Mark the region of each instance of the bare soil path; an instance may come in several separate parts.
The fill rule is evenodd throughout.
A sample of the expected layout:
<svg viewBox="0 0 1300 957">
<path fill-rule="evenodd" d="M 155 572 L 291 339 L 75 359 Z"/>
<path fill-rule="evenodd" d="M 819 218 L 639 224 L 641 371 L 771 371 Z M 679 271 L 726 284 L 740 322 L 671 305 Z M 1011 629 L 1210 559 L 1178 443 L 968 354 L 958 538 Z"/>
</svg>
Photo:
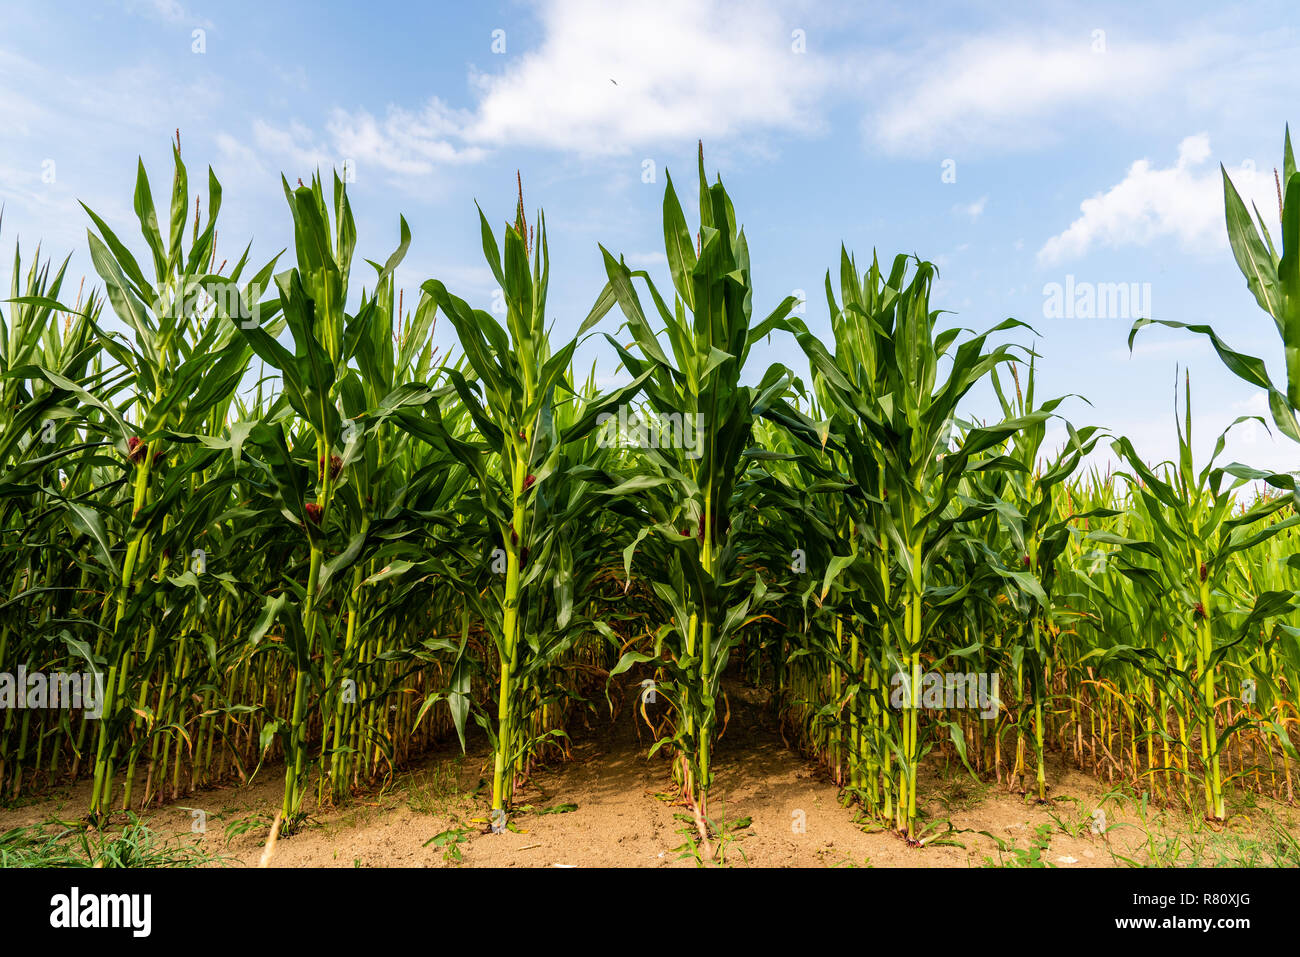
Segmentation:
<svg viewBox="0 0 1300 957">
<path fill-rule="evenodd" d="M 1300 834 L 1297 809 L 1247 797 L 1225 827 L 1216 830 L 1179 811 L 1144 808 L 1140 798 L 1063 766 L 1049 768 L 1053 800 L 1038 806 L 996 784 L 975 780 L 960 767 L 926 766 L 923 775 L 924 814 L 932 821 L 928 847 L 914 848 L 840 804 L 838 791 L 822 769 L 786 746 L 759 690 L 729 685 L 730 722 L 716 750 L 710 815 L 727 823 L 719 860 L 731 866 L 930 866 L 941 867 L 1020 866 L 1040 861 L 1059 867 L 1103 867 L 1132 862 L 1169 864 L 1264 863 L 1286 847 L 1278 829 Z M 647 757 L 649 733 L 631 706 L 639 689 L 630 682 L 617 720 L 591 718 L 589 729 L 573 728 L 572 760 L 538 770 L 518 798 L 512 831 L 485 835 L 487 753 L 481 742 L 464 755 L 456 746 L 430 753 L 383 788 L 343 808 L 318 808 L 300 833 L 277 841 L 269 865 L 288 867 L 484 866 L 491 867 L 696 867 L 684 808 L 676 803 L 668 761 Z M 168 807 L 141 814 L 155 831 L 177 842 L 198 844 L 229 866 L 257 866 L 282 792 L 277 768 L 264 768 L 253 785 L 205 790 Z M 0 809 L 0 831 L 53 818 L 75 819 L 84 807 L 84 785 L 17 808 Z M 1105 834 L 1093 833 L 1099 809 L 1105 817 Z M 206 833 L 194 833 L 200 819 Z"/>
</svg>

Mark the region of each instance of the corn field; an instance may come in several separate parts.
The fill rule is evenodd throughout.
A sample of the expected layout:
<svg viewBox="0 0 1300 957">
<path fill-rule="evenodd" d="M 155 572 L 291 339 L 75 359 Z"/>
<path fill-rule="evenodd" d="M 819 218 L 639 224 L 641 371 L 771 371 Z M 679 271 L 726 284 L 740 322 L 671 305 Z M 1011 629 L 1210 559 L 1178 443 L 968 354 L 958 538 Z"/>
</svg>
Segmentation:
<svg viewBox="0 0 1300 957">
<path fill-rule="evenodd" d="M 916 845 L 926 841 L 922 765 L 940 760 L 1042 802 L 1053 787 L 1050 757 L 1218 822 L 1232 790 L 1295 801 L 1300 723 L 1300 569 L 1295 478 L 1222 461 L 1193 459 L 1193 383 L 1182 373 L 1160 417 L 1178 437 L 1178 460 L 1154 463 L 1118 429 L 1083 423 L 1084 401 L 1040 394 L 1031 327 L 1010 319 L 980 333 L 959 328 L 931 303 L 937 268 L 920 258 L 844 250 L 825 275 L 829 337 L 802 321 L 795 299 L 757 303 L 741 212 L 703 159 L 685 207 L 670 178 L 662 196 L 666 277 L 631 268 L 619 251 L 598 248 L 607 280 L 572 338 L 556 337 L 547 309 L 549 262 L 545 216 L 526 209 L 520 184 L 512 222 L 498 228 L 479 210 L 483 256 L 504 299 L 504 316 L 477 308 L 436 277 L 403 291 L 394 278 L 412 240 L 404 219 L 391 252 L 356 262 L 359 239 L 345 183 L 337 176 L 283 184 L 294 246 L 266 264 L 218 248 L 219 182 L 193 193 L 178 141 L 162 218 L 142 162 L 133 193 L 136 222 L 109 222 L 87 207 L 92 280 L 76 283 L 54 261 L 16 249 L 0 320 L 0 667 L 10 678 L 0 689 L 0 793 L 6 801 L 85 783 L 91 821 L 170 803 L 206 787 L 283 776 L 282 834 L 292 834 L 313 808 L 347 805 L 439 742 L 486 741 L 490 830 L 507 827 L 516 793 L 541 764 L 569 758 L 575 721 L 616 710 L 624 687 L 640 686 L 634 715 L 705 847 L 718 838 L 709 799 L 731 710 L 729 676 L 765 690 L 790 743 L 821 764 L 847 804 Z M 1288 135 L 1280 183 L 1280 249 L 1224 176 L 1227 234 L 1249 291 L 1280 332 L 1288 381 L 1274 386 L 1261 359 L 1237 353 L 1207 326 L 1162 322 L 1208 339 L 1228 369 L 1268 395 L 1271 428 L 1300 441 L 1300 183 Z M 604 391 L 574 353 L 590 339 L 619 362 L 621 385 Z M 56 705 L 61 675 L 99 687 L 98 714 Z M 806 359 L 808 373 L 747 362 L 754 344 L 771 340 Z M 966 412 L 971 391 L 992 386 L 1002 417 L 980 422 Z M 444 356 L 432 343 L 438 321 L 452 326 L 460 348 Z"/>
</svg>

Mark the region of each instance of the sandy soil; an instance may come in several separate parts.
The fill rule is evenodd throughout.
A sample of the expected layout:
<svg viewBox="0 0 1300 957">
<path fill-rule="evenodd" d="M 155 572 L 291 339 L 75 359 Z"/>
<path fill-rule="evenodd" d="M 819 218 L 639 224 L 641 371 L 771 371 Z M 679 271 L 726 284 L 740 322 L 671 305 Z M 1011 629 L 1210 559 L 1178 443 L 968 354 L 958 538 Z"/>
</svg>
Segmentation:
<svg viewBox="0 0 1300 957">
<path fill-rule="evenodd" d="M 777 867 L 863 866 L 958 867 L 1025 864 L 1034 855 L 1057 867 L 1107 867 L 1131 862 L 1169 864 L 1245 863 L 1277 842 L 1271 821 L 1300 835 L 1297 810 L 1247 796 L 1227 825 L 1216 829 L 1178 811 L 1145 807 L 1139 797 L 1062 766 L 1050 767 L 1051 801 L 1039 806 L 999 785 L 975 780 L 959 767 L 926 766 L 920 788 L 928 821 L 927 847 L 915 848 L 840 804 L 837 789 L 818 766 L 786 747 L 759 691 L 731 687 L 732 720 L 716 751 L 716 780 L 710 813 L 736 826 L 726 828 L 715 864 Z M 519 796 L 510 832 L 485 835 L 489 786 L 486 748 L 433 752 L 382 788 L 342 808 L 316 808 L 304 829 L 275 843 L 269 865 L 285 867 L 592 867 L 696 867 L 685 808 L 675 802 L 668 762 L 647 757 L 646 729 L 638 739 L 632 708 L 626 706 L 615 723 L 592 718 L 591 730 L 574 729 L 573 761 L 539 770 Z M 271 768 L 248 787 L 207 789 L 173 806 L 142 814 L 152 828 L 178 842 L 195 843 L 230 866 L 257 866 L 283 790 L 278 769 Z M 0 831 L 55 818 L 74 818 L 85 805 L 84 785 L 21 807 L 0 810 Z M 1105 813 L 1106 833 L 1093 834 L 1094 811 Z M 195 834 L 196 809 L 203 812 L 207 833 Z"/>
</svg>

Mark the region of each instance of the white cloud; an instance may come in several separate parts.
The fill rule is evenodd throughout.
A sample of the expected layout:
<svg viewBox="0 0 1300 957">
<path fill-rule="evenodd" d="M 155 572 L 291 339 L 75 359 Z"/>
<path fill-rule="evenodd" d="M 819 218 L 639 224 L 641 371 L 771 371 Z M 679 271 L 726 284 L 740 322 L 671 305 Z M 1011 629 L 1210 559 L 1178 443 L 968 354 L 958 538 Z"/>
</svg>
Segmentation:
<svg viewBox="0 0 1300 957">
<path fill-rule="evenodd" d="M 184 8 L 177 0 L 151 0 L 144 4 L 134 3 L 130 6 L 143 6 L 151 10 L 160 17 L 171 22 L 175 22 L 185 19 L 186 15 Z"/>
<path fill-rule="evenodd" d="M 887 65 L 897 58 L 896 69 L 876 68 L 875 79 L 904 87 L 889 94 L 888 106 L 868 119 L 869 132 L 880 146 L 893 153 L 931 154 L 937 149 L 988 149 L 1003 151 L 1037 147 L 1058 137 L 1058 127 L 1078 120 L 1085 110 L 1117 114 L 1166 89 L 1180 89 L 1180 78 L 1205 63 L 1213 51 L 1213 43 L 1127 44 L 1112 42 L 1105 53 L 1094 52 L 1088 34 L 1069 37 L 984 36 L 953 44 L 950 40 L 936 41 L 934 49 L 882 61 Z M 906 76 L 923 77 L 909 85 Z"/>
<path fill-rule="evenodd" d="M 248 151 L 258 157 L 271 156 L 288 159 L 300 175 L 341 165 L 341 158 L 320 145 L 309 128 L 296 121 L 290 123 L 287 128 L 279 128 L 257 119 L 253 125 L 253 149 Z M 228 140 L 223 140 L 220 145 L 225 151 L 229 146 Z"/>
<path fill-rule="evenodd" d="M 1201 133 L 1186 137 L 1179 146 L 1177 162 L 1163 169 L 1144 158 L 1133 163 L 1120 183 L 1080 203 L 1081 214 L 1064 231 L 1048 239 L 1038 253 L 1039 264 L 1047 265 L 1081 257 L 1097 246 L 1116 247 L 1148 244 L 1157 239 L 1174 238 L 1188 248 L 1226 245 L 1221 173 L 1209 160 L 1211 153 L 1208 135 Z M 1228 171 L 1248 205 L 1253 199 L 1271 230 L 1276 222 L 1276 205 L 1271 179 L 1261 172 L 1239 166 Z"/>
<path fill-rule="evenodd" d="M 1240 88 L 1253 69 L 1285 69 L 1295 56 L 1294 44 L 1255 44 L 1211 29 L 1185 38 L 1145 43 L 1115 36 L 1099 54 L 1086 30 L 1073 35 L 1005 33 L 964 38 L 935 35 L 917 44 L 865 47 L 847 34 L 842 7 L 832 16 L 802 3 L 780 6 L 769 0 L 666 0 L 654 5 L 616 5 L 594 0 L 537 0 L 534 9 L 540 40 L 525 49 L 518 28 L 506 32 L 507 55 L 494 56 L 484 35 L 479 61 L 468 68 L 469 105 L 454 109 L 443 91 L 420 104 L 389 104 L 381 116 L 364 109 L 335 109 L 325 128 L 333 153 L 349 153 L 395 175 L 424 175 L 439 166 L 477 161 L 486 151 L 516 147 L 553 149 L 581 156 L 650 155 L 666 147 L 678 149 L 700 136 L 710 143 L 741 145 L 753 155 L 771 158 L 773 134 L 819 134 L 835 103 L 872 102 L 865 126 L 873 148 L 906 156 L 1034 149 L 1078 134 L 1079 124 L 1091 116 L 1105 123 L 1140 128 L 1152 113 L 1181 103 L 1201 115 L 1241 109 L 1224 103 L 1222 90 Z M 812 27 L 806 52 L 795 53 L 792 29 L 805 21 Z M 821 40 L 827 30 L 840 33 L 831 44 Z"/>
<path fill-rule="evenodd" d="M 429 178 L 439 167 L 473 162 L 485 154 L 481 148 L 456 145 L 447 140 L 436 100 L 417 115 L 392 107 L 382 121 L 363 110 L 353 113 L 335 109 L 322 136 L 297 119 L 279 126 L 257 118 L 247 136 L 239 137 L 223 131 L 214 137 L 222 157 L 233 168 L 263 177 L 283 170 L 292 185 L 297 176 L 306 181 L 310 173 L 349 170 L 358 178 L 372 179 L 376 173 L 385 174 L 388 184 L 417 190 L 427 199 Z"/>
<path fill-rule="evenodd" d="M 211 21 L 204 18 L 196 17 L 177 0 L 125 0 L 125 9 L 131 13 L 137 13 L 172 24 L 192 24 L 203 27 L 212 27 Z"/>
<path fill-rule="evenodd" d="M 981 196 L 979 199 L 967 204 L 960 204 L 954 205 L 952 209 L 954 213 L 968 217 L 973 221 L 979 218 L 985 210 L 988 200 L 988 196 Z"/>
<path fill-rule="evenodd" d="M 415 113 L 391 105 L 383 121 L 378 121 L 364 109 L 353 114 L 339 108 L 334 111 L 327 126 L 335 148 L 341 156 L 354 160 L 359 168 L 363 163 L 394 173 L 423 175 L 433 171 L 435 165 L 476 161 L 485 151 L 476 147 L 458 147 L 451 141 L 463 120 L 436 98 L 432 98 L 421 111 Z"/>
<path fill-rule="evenodd" d="M 651 5 L 622 6 L 591 0 L 553 0 L 540 10 L 544 38 L 537 50 L 525 54 L 499 74 L 473 73 L 470 80 L 483 96 L 465 133 L 472 142 L 491 144 L 525 144 L 600 154 L 690 137 L 720 138 L 775 129 L 809 131 L 818 125 L 814 104 L 827 76 L 815 53 L 793 53 L 790 27 L 772 8 L 729 0 L 667 0 Z"/>
<path fill-rule="evenodd" d="M 262 173 L 265 169 L 258 155 L 248 144 L 245 140 L 224 132 L 217 132 L 214 137 L 218 150 L 222 156 L 247 169 L 250 168 Z"/>
<path fill-rule="evenodd" d="M 828 84 L 829 70 L 814 52 L 794 53 L 791 27 L 772 8 L 733 0 L 664 0 L 656 5 L 622 6 L 590 0 L 546 0 L 538 9 L 542 38 L 536 48 L 515 55 L 507 35 L 509 55 L 498 73 L 472 66 L 467 79 L 476 104 L 468 110 L 455 110 L 435 96 L 416 111 L 390 104 L 382 121 L 365 110 L 334 110 L 326 126 L 331 152 L 400 175 L 426 175 L 440 165 L 478 161 L 490 149 L 509 146 L 542 147 L 591 156 L 621 154 L 702 137 L 707 141 L 759 136 L 774 131 L 814 132 L 821 124 L 817 101 Z M 302 136 L 284 130 L 286 147 Z M 750 139 L 745 145 L 761 152 L 762 143 Z"/>
<path fill-rule="evenodd" d="M 1271 431 L 1274 427 L 1269 408 L 1266 391 L 1257 391 L 1248 399 L 1235 404 L 1234 408 L 1238 416 L 1256 416 L 1262 419 L 1264 424 L 1254 420 L 1249 420 L 1237 426 L 1233 433 L 1241 445 L 1251 447 L 1271 442 L 1272 438 Z"/>
</svg>

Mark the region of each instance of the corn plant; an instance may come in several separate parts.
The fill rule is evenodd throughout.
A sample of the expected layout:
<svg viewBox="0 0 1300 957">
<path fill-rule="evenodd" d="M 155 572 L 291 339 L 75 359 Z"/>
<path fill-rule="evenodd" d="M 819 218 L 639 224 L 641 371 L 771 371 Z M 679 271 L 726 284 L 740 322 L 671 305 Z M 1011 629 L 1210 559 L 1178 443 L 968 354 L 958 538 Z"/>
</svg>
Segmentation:
<svg viewBox="0 0 1300 957">
<path fill-rule="evenodd" d="M 187 253 L 184 242 L 189 206 L 187 176 L 178 141 L 173 147 L 174 175 L 167 236 L 160 230 L 149 184 L 142 162 L 138 170 L 134 207 L 150 256 L 155 279 L 149 282 L 134 256 L 103 219 L 86 209 L 100 235 L 89 234 L 91 259 L 105 287 L 106 298 L 133 338 L 100 333 L 100 345 L 129 372 L 119 385 L 127 398 L 119 409 L 92 397 L 126 466 L 131 494 L 95 516 L 106 537 L 126 542 L 119 556 L 102 549 L 98 553 L 115 585 L 97 652 L 107 657 L 107 696 L 96 744 L 91 813 L 99 813 L 109 804 L 115 761 L 123 744 L 118 725 L 130 721 L 138 731 L 154 719 L 145 708 L 161 627 L 156 619 L 145 629 L 143 622 L 165 583 L 177 528 L 176 505 L 185 497 L 189 508 L 198 509 L 225 490 L 221 482 L 200 482 L 204 470 L 217 456 L 206 449 L 185 460 L 167 448 L 167 434 L 197 432 L 214 415 L 221 416 L 243 373 L 249 352 L 230 324 L 203 315 L 202 286 L 214 270 L 216 222 L 221 202 L 221 188 L 210 171 L 206 225 L 200 233 L 197 205 L 192 240 Z M 141 736 L 128 749 L 124 804 L 129 804 Z M 267 264 L 248 285 L 255 290 L 264 283 L 274 264 Z M 236 285 L 247 260 L 242 258 L 225 282 Z"/>
<path fill-rule="evenodd" d="M 1192 428 L 1190 378 L 1185 381 L 1184 416 L 1177 428 L 1180 458 L 1159 476 L 1144 463 L 1126 437 L 1115 442 L 1115 450 L 1133 471 L 1120 476 L 1134 485 L 1155 540 L 1143 542 L 1108 533 L 1093 533 L 1094 540 L 1111 542 L 1154 563 L 1130 559 L 1129 573 L 1155 579 L 1157 590 L 1177 609 L 1171 618 L 1176 671 L 1187 665 L 1194 669 L 1181 675 L 1196 684 L 1192 704 L 1199 730 L 1206 816 L 1220 821 L 1225 817 L 1220 760 L 1223 744 L 1235 729 L 1230 725 L 1220 731 L 1217 721 L 1219 664 L 1235 644 L 1254 638 L 1256 627 L 1293 608 L 1288 591 L 1260 593 L 1239 623 L 1226 621 L 1235 604 L 1225 586 L 1233 554 L 1263 542 L 1296 524 L 1300 516 L 1268 524 L 1258 529 L 1250 527 L 1278 512 L 1289 501 L 1281 497 L 1267 498 L 1234 516 L 1232 490 L 1244 480 L 1228 481 L 1224 470 L 1215 468 L 1215 460 L 1224 447 L 1227 430 L 1219 436 L 1209 462 L 1198 472 L 1194 471 L 1191 448 Z"/>
<path fill-rule="evenodd" d="M 1024 326 L 1010 319 L 955 346 L 946 378 L 940 379 L 940 362 L 955 344 L 961 329 L 937 330 L 938 311 L 929 309 L 929 294 L 935 271 L 930 264 L 919 261 L 909 279 L 907 256 L 898 256 L 886 277 L 874 261 L 861 283 L 870 289 L 843 311 L 848 328 L 838 343 L 868 358 L 862 367 L 876 374 L 856 381 L 841 369 L 852 360 L 833 355 L 800 322 L 791 323 L 816 379 L 824 383 L 827 410 L 845 433 L 859 433 L 869 442 L 874 465 L 858 464 L 854 471 L 870 483 L 861 491 L 880 500 L 878 533 L 889 544 L 890 577 L 897 571 L 902 587 L 883 600 L 881 612 L 888 620 L 891 670 L 904 674 L 909 698 L 892 746 L 900 766 L 894 823 L 911 840 L 917 840 L 916 778 L 922 752 L 919 730 L 922 649 L 947 597 L 935 592 L 935 570 L 959 516 L 944 516 L 954 499 L 957 483 L 966 472 L 1021 466 L 993 451 L 1021 429 L 1040 423 L 1048 414 L 1043 411 L 954 435 L 957 403 L 996 366 L 1012 358 L 1011 345 L 984 348 L 990 334 Z M 853 266 L 853 288 L 861 289 Z"/>
<path fill-rule="evenodd" d="M 573 338 L 552 353 L 546 319 L 549 261 L 544 214 L 539 214 L 535 237 L 526 224 L 521 185 L 515 222 L 507 226 L 499 246 L 484 214 L 479 211 L 484 256 L 502 289 L 506 307 L 505 329 L 488 312 L 473 309 L 434 279 L 423 288 L 454 325 L 476 380 L 472 385 L 456 368 L 446 372 L 480 439 L 474 442 L 448 441 L 448 448 L 469 468 L 479 484 L 481 507 L 495 546 L 486 556 L 496 580 L 489 588 L 494 600 L 479 609 L 495 643 L 499 666 L 496 724 L 486 726 L 493 743 L 493 829 L 503 830 L 516 772 L 534 742 L 524 735 L 525 710 L 538 678 L 566 647 L 566 640 L 578 623 L 572 620 L 573 557 L 561 529 L 587 508 L 586 488 L 576 486 L 564 499 L 549 495 L 549 483 L 558 483 L 566 445 L 590 435 L 604 407 L 621 401 L 626 389 L 593 404 L 562 433 L 556 426 L 560 406 L 572 402 L 577 393 L 568 381 L 571 359 L 579 340 L 601 317 L 608 307 L 594 309 Z M 541 619 L 541 590 L 552 583 L 562 592 L 552 627 Z"/>
<path fill-rule="evenodd" d="M 1006 452 L 1019 468 L 1005 474 L 992 501 L 1010 539 L 1011 553 L 998 570 L 1008 580 L 1008 591 L 1023 628 L 1011 653 L 1018 700 L 1023 702 L 1025 676 L 1029 676 L 1038 801 L 1046 801 L 1044 709 L 1049 696 L 1052 650 L 1049 643 L 1057 625 L 1059 607 L 1057 563 L 1070 537 L 1073 518 L 1112 514 L 1095 511 L 1063 516 L 1055 496 L 1061 483 L 1070 478 L 1100 438 L 1095 425 L 1077 429 L 1066 421 L 1070 441 L 1043 467 L 1047 419 L 1041 419 L 1015 433 Z M 1031 357 L 1023 391 L 1016 365 L 1010 366 L 1016 391 L 1012 399 L 1005 394 L 995 369 L 990 373 L 1005 419 L 1022 419 L 1037 411 L 1053 415 L 1065 397 L 1050 399 L 1035 407 L 1035 366 Z M 1016 764 L 1011 776 L 1023 779 L 1025 734 L 1018 734 Z"/>
<path fill-rule="evenodd" d="M 752 281 L 748 247 L 730 198 L 720 180 L 709 186 L 700 147 L 698 247 L 694 243 L 670 176 L 666 185 L 663 206 L 665 248 L 674 292 L 671 306 L 645 271 L 636 271 L 601 247 L 609 286 L 596 306 L 607 308 L 610 294 L 623 313 L 636 353 L 607 337 L 646 398 L 643 414 L 655 417 L 651 426 L 668 439 L 641 450 L 642 467 L 611 493 L 645 492 L 647 523 L 626 553 L 629 577 L 635 550 L 653 551 L 653 586 L 666 618 L 656 636 L 656 649 L 668 652 L 658 663 L 665 676 L 656 690 L 672 703 L 679 718 L 674 733 L 655 747 L 671 743 L 680 756 L 679 777 L 703 840 L 707 844 L 707 803 L 722 674 L 743 626 L 762 602 L 765 589 L 759 578 L 746 588 L 736 581 L 730 510 L 742 455 L 750 445 L 756 418 L 775 414 L 791 377 L 782 366 L 769 367 L 757 387 L 740 385 L 745 361 L 753 344 L 778 326 L 796 303 L 788 296 L 760 323 L 751 322 Z M 633 282 L 643 281 L 667 340 L 667 352 L 645 311 Z M 627 668 L 638 659 L 626 656 L 620 667 Z"/>
</svg>

